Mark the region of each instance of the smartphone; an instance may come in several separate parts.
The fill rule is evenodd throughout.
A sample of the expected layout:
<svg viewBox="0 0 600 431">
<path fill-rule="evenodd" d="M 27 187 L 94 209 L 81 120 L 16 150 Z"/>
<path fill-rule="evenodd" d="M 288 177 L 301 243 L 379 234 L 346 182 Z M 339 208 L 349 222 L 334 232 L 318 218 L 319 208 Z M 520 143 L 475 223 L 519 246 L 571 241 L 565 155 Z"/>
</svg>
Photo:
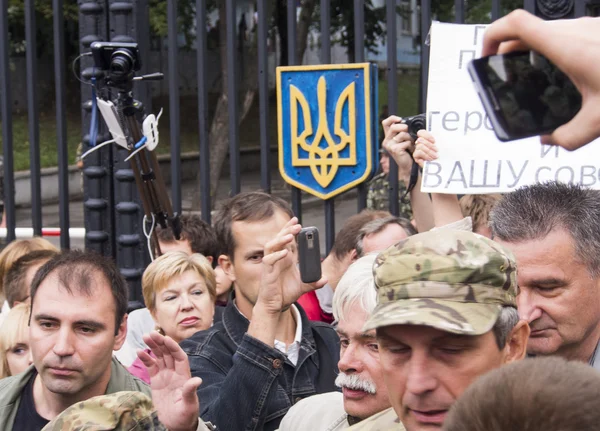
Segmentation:
<svg viewBox="0 0 600 431">
<path fill-rule="evenodd" d="M 547 134 L 571 120 L 581 108 L 582 99 L 580 93 L 570 79 L 552 63 L 541 55 L 532 51 L 519 51 L 501 55 L 494 55 L 474 60 L 468 64 L 468 70 L 498 139 L 502 141 L 506 141 Z"/>
<path fill-rule="evenodd" d="M 302 283 L 312 283 L 317 281 L 322 277 L 321 268 L 321 260 L 320 251 L 319 232 L 316 227 L 306 227 L 301 229 L 298 235 L 298 244 L 299 266 Z"/>
</svg>

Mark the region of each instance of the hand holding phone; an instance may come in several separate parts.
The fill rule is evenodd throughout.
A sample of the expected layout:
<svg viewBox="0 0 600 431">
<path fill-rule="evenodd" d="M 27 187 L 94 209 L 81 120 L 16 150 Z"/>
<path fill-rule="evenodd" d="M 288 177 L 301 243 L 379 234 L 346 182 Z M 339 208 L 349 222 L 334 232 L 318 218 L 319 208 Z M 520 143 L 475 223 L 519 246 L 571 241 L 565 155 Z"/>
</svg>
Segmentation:
<svg viewBox="0 0 600 431">
<path fill-rule="evenodd" d="M 307 228 L 302 228 L 298 235 L 298 245 L 299 267 L 302 283 L 313 283 L 321 279 L 322 274 L 321 269 L 321 260 L 320 251 L 319 232 L 316 227 L 305 227 Z"/>
<path fill-rule="evenodd" d="M 518 51 L 500 55 L 494 55 L 474 60 L 469 64 L 468 69 L 484 108 L 492 124 L 495 133 L 499 140 L 506 141 L 541 135 L 549 134 L 572 119 L 581 108 L 582 100 L 581 95 L 570 79 L 546 58 L 532 51 Z"/>
<path fill-rule="evenodd" d="M 558 66 L 576 85 L 580 93 L 585 95 L 581 110 L 571 121 L 555 130 L 552 135 L 542 136 L 542 143 L 552 143 L 569 150 L 574 150 L 600 137 L 600 112 L 597 108 L 600 104 L 600 71 L 594 65 L 600 57 L 600 18 L 584 18 L 546 21 L 524 10 L 516 10 L 490 24 L 484 35 L 482 54 L 484 56 L 511 51 L 530 49 L 541 53 Z"/>
</svg>

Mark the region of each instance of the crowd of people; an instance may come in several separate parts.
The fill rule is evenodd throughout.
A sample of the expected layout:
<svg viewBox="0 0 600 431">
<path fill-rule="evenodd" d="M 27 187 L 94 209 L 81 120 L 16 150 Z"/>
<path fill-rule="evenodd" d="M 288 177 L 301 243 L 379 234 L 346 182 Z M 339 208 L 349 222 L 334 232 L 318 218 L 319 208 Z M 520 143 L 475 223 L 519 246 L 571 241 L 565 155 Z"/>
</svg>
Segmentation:
<svg viewBox="0 0 600 431">
<path fill-rule="evenodd" d="M 221 203 L 212 227 L 196 216 L 182 216 L 182 237 L 177 241 L 169 230 L 160 230 L 153 246 L 159 256 L 146 269 L 141 280 L 145 307 L 128 313 L 128 285 L 111 259 L 83 251 L 60 251 L 41 238 L 13 241 L 0 252 L 0 293 L 4 304 L 0 316 L 0 430 L 117 430 L 328 430 L 567 431 L 598 429 L 600 412 L 595 406 L 600 386 L 600 192 L 573 185 L 553 182 L 528 186 L 503 196 L 425 195 L 416 188 L 410 192 L 410 209 L 397 218 L 378 206 L 348 218 L 336 236 L 332 250 L 322 261 L 322 279 L 308 285 L 301 281 L 295 240 L 301 228 L 287 201 L 259 191 L 239 194 Z M 547 23 L 519 10 L 496 22 L 486 33 L 484 52 L 504 51 L 526 46 L 542 52 L 569 74 L 585 97 L 581 114 L 546 139 L 572 150 L 600 135 L 594 102 L 600 97 L 600 74 L 570 61 L 578 48 L 556 54 L 559 38 L 584 39 L 589 50 L 600 55 L 600 24 L 597 19 Z M 438 156 L 434 136 L 422 129 L 414 142 L 397 116 L 384 119 L 383 158 L 391 157 L 402 166 L 409 157 L 420 165 Z"/>
</svg>

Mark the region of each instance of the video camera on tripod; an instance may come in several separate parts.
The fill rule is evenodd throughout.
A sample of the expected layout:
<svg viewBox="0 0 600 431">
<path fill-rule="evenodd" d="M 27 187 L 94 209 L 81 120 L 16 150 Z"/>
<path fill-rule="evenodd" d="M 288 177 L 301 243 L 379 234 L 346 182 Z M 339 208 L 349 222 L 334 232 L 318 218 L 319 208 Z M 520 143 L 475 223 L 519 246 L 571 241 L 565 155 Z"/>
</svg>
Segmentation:
<svg viewBox="0 0 600 431">
<path fill-rule="evenodd" d="M 92 147 L 82 158 L 105 145 L 115 143 L 128 151 L 130 155 L 125 159 L 130 161 L 144 210 L 144 231 L 149 240 L 152 235 L 159 254 L 161 254 L 154 228 L 158 223 L 163 229 L 171 228 L 176 239 L 180 239 L 181 227 L 179 214 L 173 212 L 172 207 L 154 150 L 158 144 L 159 136 L 157 128 L 162 109 L 157 117 L 152 114 L 144 116 L 142 104 L 133 99 L 133 85 L 135 81 L 148 80 L 159 80 L 163 78 L 163 73 L 135 76 L 141 68 L 138 45 L 134 43 L 92 42 L 91 51 L 96 68 L 105 72 L 101 87 L 92 78 L 92 126 L 95 122 L 96 106 L 108 127 L 113 139 L 95 146 L 95 136 L 90 140 Z M 148 221 L 152 223 L 149 234 L 145 232 Z M 138 121 L 138 117 L 142 119 L 142 124 Z M 152 251 L 149 246 L 151 257 Z"/>
</svg>

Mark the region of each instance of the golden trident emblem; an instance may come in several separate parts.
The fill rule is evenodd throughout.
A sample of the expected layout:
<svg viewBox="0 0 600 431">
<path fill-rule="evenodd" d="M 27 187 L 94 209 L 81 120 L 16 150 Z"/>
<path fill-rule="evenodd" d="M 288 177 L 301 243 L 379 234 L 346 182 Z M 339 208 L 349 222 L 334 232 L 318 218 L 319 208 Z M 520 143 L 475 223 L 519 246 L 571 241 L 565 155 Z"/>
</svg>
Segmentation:
<svg viewBox="0 0 600 431">
<path fill-rule="evenodd" d="M 317 89 L 318 103 L 318 127 L 311 145 L 307 143 L 306 139 L 313 134 L 313 129 L 309 106 L 305 97 L 297 87 L 290 85 L 290 112 L 292 143 L 292 166 L 299 167 L 309 166 L 316 181 L 322 187 L 327 187 L 335 177 L 340 166 L 357 166 L 356 155 L 356 114 L 355 83 L 351 82 L 342 92 L 336 104 L 334 122 L 334 133 L 340 140 L 339 144 L 335 142 L 331 134 L 328 123 L 326 107 L 326 81 L 323 76 L 318 79 Z M 348 107 L 348 134 L 342 127 L 342 113 L 346 103 Z M 298 134 L 298 105 L 300 105 L 305 127 L 302 133 Z M 339 153 L 349 146 L 349 157 L 341 158 Z M 308 157 L 299 158 L 299 146 L 308 153 Z M 323 140 L 328 144 L 325 148 L 319 147 Z"/>
</svg>

